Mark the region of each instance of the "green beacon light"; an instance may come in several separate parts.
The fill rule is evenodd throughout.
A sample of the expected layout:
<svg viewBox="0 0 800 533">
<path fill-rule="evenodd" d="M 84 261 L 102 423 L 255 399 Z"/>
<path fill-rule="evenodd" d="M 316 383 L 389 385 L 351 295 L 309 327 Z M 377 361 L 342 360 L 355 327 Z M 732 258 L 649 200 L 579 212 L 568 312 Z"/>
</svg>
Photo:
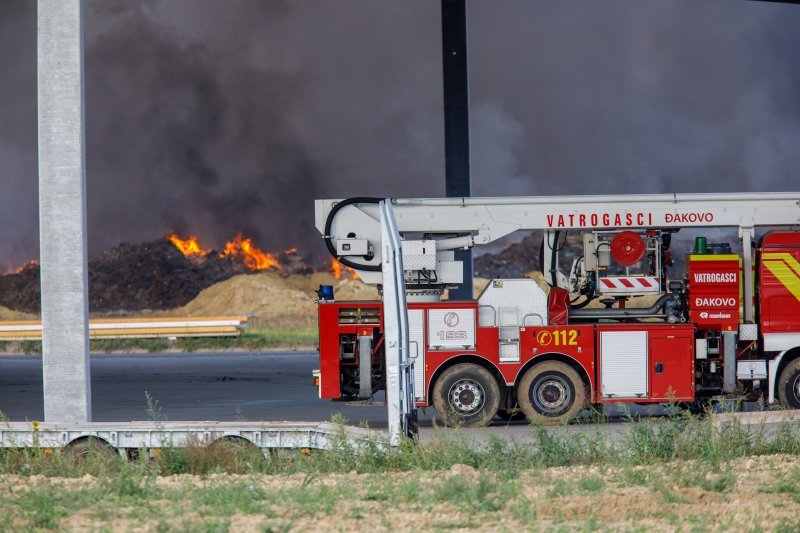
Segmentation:
<svg viewBox="0 0 800 533">
<path fill-rule="evenodd" d="M 708 254 L 707 238 L 704 236 L 699 236 L 695 238 L 693 254 Z"/>
</svg>

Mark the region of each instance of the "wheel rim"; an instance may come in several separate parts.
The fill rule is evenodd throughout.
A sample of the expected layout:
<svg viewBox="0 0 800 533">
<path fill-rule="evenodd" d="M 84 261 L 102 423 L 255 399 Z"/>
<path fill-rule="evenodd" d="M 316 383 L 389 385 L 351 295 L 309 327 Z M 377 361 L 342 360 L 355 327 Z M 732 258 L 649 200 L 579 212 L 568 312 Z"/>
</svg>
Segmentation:
<svg viewBox="0 0 800 533">
<path fill-rule="evenodd" d="M 477 381 L 470 379 L 463 379 L 454 383 L 451 387 L 448 394 L 449 402 L 458 414 L 471 414 L 477 412 L 484 406 L 485 400 L 485 393 L 483 388 Z"/>
<path fill-rule="evenodd" d="M 573 400 L 572 388 L 567 379 L 560 375 L 556 374 L 550 374 L 539 378 L 531 388 L 530 394 L 533 405 L 540 413 L 551 416 L 561 414 L 569 408 Z"/>
<path fill-rule="evenodd" d="M 799 373 L 795 376 L 794 383 L 792 388 L 794 395 L 794 401 L 799 404 L 800 404 L 800 373 Z"/>
</svg>

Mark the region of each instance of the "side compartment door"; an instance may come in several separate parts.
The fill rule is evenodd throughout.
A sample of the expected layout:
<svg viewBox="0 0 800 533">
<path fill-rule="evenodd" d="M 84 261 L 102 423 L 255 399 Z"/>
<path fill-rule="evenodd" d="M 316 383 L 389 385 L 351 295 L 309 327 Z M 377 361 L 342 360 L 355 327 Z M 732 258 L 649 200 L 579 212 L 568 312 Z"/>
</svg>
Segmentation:
<svg viewBox="0 0 800 533">
<path fill-rule="evenodd" d="M 693 338 L 683 337 L 651 337 L 649 344 L 650 352 L 649 365 L 651 389 L 650 394 L 651 399 L 668 401 L 677 400 L 694 400 L 694 370 L 693 366 L 694 354 L 694 343 Z"/>
<path fill-rule="evenodd" d="M 414 379 L 414 392 L 417 401 L 424 401 L 426 396 L 426 375 L 425 354 L 426 348 L 424 330 L 424 309 L 408 309 L 409 333 L 409 343 L 410 357 L 414 358 L 412 364 Z"/>
<path fill-rule="evenodd" d="M 600 374 L 601 397 L 605 399 L 621 398 L 619 399 L 643 398 L 647 397 L 648 389 L 648 331 L 600 331 Z"/>
</svg>

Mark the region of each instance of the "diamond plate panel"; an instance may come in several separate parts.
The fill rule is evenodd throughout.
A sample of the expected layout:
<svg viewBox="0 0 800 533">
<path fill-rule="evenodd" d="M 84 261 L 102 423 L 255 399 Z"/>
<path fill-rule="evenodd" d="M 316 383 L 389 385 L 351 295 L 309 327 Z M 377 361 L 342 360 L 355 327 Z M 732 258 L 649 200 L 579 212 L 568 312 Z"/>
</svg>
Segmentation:
<svg viewBox="0 0 800 533">
<path fill-rule="evenodd" d="M 485 327 L 496 326 L 498 321 L 502 325 L 515 325 L 520 326 L 547 325 L 547 294 L 531 279 L 526 278 L 522 279 L 514 279 L 492 280 L 477 300 L 480 306 L 491 306 L 491 308 L 480 308 L 479 325 Z M 512 309 L 516 308 L 515 317 Z"/>
<path fill-rule="evenodd" d="M 516 363 L 520 361 L 520 351 L 518 343 L 501 343 L 499 346 L 499 361 L 502 363 Z"/>
<path fill-rule="evenodd" d="M 426 270 L 435 271 L 437 266 L 436 257 L 436 246 L 434 240 L 409 240 L 402 242 L 403 260 L 404 270 Z"/>
<path fill-rule="evenodd" d="M 751 341 L 758 339 L 758 324 L 739 324 L 739 336 L 740 340 Z"/>
</svg>

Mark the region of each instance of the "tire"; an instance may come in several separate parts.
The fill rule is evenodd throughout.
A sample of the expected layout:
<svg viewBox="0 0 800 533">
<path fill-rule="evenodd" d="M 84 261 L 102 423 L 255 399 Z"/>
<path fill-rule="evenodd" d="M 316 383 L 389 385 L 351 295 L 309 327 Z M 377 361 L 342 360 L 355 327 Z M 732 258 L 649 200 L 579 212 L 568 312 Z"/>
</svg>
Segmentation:
<svg viewBox="0 0 800 533">
<path fill-rule="evenodd" d="M 81 463 L 85 462 L 93 458 L 104 460 L 112 460 L 119 456 L 118 451 L 105 440 L 93 437 L 86 437 L 68 444 L 65 448 L 65 453 L 69 454 L 76 462 Z"/>
<path fill-rule="evenodd" d="M 437 379 L 433 388 L 433 403 L 438 419 L 444 424 L 451 427 L 479 427 L 487 425 L 496 414 L 499 406 L 500 392 L 498 383 L 494 376 L 487 370 L 479 365 L 468 363 L 461 363 L 446 369 Z"/>
<path fill-rule="evenodd" d="M 800 359 L 795 359 L 786 366 L 781 373 L 778 380 L 777 387 L 778 395 L 780 403 L 786 408 L 796 409 L 800 409 Z"/>
<path fill-rule="evenodd" d="M 547 425 L 556 425 L 563 424 L 579 415 L 587 406 L 587 387 L 576 370 L 567 364 L 557 361 L 547 361 L 535 365 L 526 371 L 519 383 L 517 395 L 519 406 L 529 420 Z"/>
</svg>

